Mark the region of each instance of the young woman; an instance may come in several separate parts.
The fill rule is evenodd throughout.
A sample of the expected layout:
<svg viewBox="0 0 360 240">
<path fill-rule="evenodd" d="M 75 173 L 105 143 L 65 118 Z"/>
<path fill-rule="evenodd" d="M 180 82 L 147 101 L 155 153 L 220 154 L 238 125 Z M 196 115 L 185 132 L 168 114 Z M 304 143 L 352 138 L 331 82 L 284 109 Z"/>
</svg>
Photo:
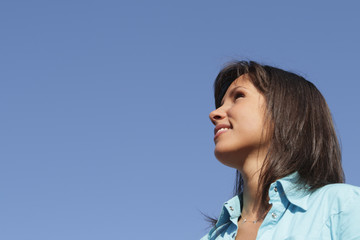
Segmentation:
<svg viewBox="0 0 360 240">
<path fill-rule="evenodd" d="M 237 181 L 235 196 L 224 204 L 218 220 L 214 220 L 214 227 L 200 240 L 220 240 L 224 239 L 247 240 L 259 239 L 264 240 L 276 239 L 280 240 L 289 239 L 297 240 L 326 239 L 360 240 L 360 188 L 345 184 L 341 160 L 341 152 L 329 109 L 322 95 L 314 85 L 300 76 L 280 69 L 251 62 L 240 61 L 229 65 L 220 72 L 215 81 L 215 100 L 216 110 L 210 113 L 210 118 L 215 126 L 214 136 L 216 157 L 222 163 L 237 170 Z"/>
</svg>

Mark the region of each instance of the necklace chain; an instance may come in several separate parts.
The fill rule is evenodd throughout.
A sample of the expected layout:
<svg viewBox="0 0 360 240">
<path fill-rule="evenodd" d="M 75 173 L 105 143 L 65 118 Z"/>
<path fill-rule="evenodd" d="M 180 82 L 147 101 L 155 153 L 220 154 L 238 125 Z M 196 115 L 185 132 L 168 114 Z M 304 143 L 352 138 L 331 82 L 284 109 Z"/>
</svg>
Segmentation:
<svg viewBox="0 0 360 240">
<path fill-rule="evenodd" d="M 255 220 L 248 221 L 247 218 L 244 218 L 240 220 L 242 221 L 241 224 L 248 222 L 253 222 L 251 223 L 255 224 L 259 221 L 263 220 L 263 218 L 262 218 Z"/>
<path fill-rule="evenodd" d="M 254 220 L 248 220 L 247 218 L 240 216 L 241 224 L 243 224 L 247 222 L 251 222 L 251 223 L 255 224 L 260 221 L 264 220 L 264 219 L 266 216 L 269 210 L 265 212 L 264 216 L 258 219 Z"/>
</svg>

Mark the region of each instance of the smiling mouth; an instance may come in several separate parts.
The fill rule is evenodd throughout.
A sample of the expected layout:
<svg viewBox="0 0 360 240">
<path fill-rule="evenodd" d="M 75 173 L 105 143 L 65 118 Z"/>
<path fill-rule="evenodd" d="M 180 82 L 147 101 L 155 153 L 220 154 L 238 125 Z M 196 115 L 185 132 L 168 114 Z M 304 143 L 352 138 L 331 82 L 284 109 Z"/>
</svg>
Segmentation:
<svg viewBox="0 0 360 240">
<path fill-rule="evenodd" d="M 229 128 L 221 128 L 215 133 L 217 134 L 221 132 L 227 131 Z"/>
<path fill-rule="evenodd" d="M 221 134 L 229 130 L 231 128 L 225 127 L 224 127 L 217 129 L 217 131 L 215 133 L 214 140 Z"/>
</svg>

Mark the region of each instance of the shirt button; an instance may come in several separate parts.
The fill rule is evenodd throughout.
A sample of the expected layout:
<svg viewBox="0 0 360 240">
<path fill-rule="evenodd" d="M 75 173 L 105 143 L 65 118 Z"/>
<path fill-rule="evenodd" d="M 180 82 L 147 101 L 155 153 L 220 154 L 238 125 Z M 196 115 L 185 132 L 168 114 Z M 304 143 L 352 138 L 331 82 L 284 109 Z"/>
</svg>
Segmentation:
<svg viewBox="0 0 360 240">
<path fill-rule="evenodd" d="M 277 192 L 278 192 L 278 191 L 277 187 L 274 187 L 274 191 Z"/>
<path fill-rule="evenodd" d="M 232 206 L 229 207 L 232 212 L 234 210 Z"/>
<path fill-rule="evenodd" d="M 277 215 L 274 213 L 271 214 L 273 219 L 276 219 Z"/>
</svg>

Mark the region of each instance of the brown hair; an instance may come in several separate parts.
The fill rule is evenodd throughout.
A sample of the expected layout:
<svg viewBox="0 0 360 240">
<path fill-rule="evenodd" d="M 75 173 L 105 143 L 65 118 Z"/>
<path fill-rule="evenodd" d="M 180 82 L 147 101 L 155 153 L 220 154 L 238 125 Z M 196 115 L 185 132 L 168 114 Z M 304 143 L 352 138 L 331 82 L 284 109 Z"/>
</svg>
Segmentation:
<svg viewBox="0 0 360 240">
<path fill-rule="evenodd" d="M 243 74 L 248 74 L 252 83 L 264 96 L 266 100 L 266 118 L 271 124 L 271 144 L 260 173 L 260 180 L 259 195 L 263 207 L 267 205 L 268 190 L 271 183 L 296 171 L 299 173 L 301 183 L 308 185 L 310 190 L 314 190 L 327 184 L 344 182 L 344 175 L 341 163 L 341 151 L 334 127 L 330 111 L 324 98 L 315 85 L 300 76 L 290 72 L 266 65 L 261 65 L 253 61 L 238 61 L 228 65 L 220 71 L 214 83 L 215 103 L 216 108 L 220 107 L 223 96 L 232 82 Z M 236 183 L 234 192 L 237 196 L 243 189 L 241 174 L 237 171 Z"/>
</svg>

